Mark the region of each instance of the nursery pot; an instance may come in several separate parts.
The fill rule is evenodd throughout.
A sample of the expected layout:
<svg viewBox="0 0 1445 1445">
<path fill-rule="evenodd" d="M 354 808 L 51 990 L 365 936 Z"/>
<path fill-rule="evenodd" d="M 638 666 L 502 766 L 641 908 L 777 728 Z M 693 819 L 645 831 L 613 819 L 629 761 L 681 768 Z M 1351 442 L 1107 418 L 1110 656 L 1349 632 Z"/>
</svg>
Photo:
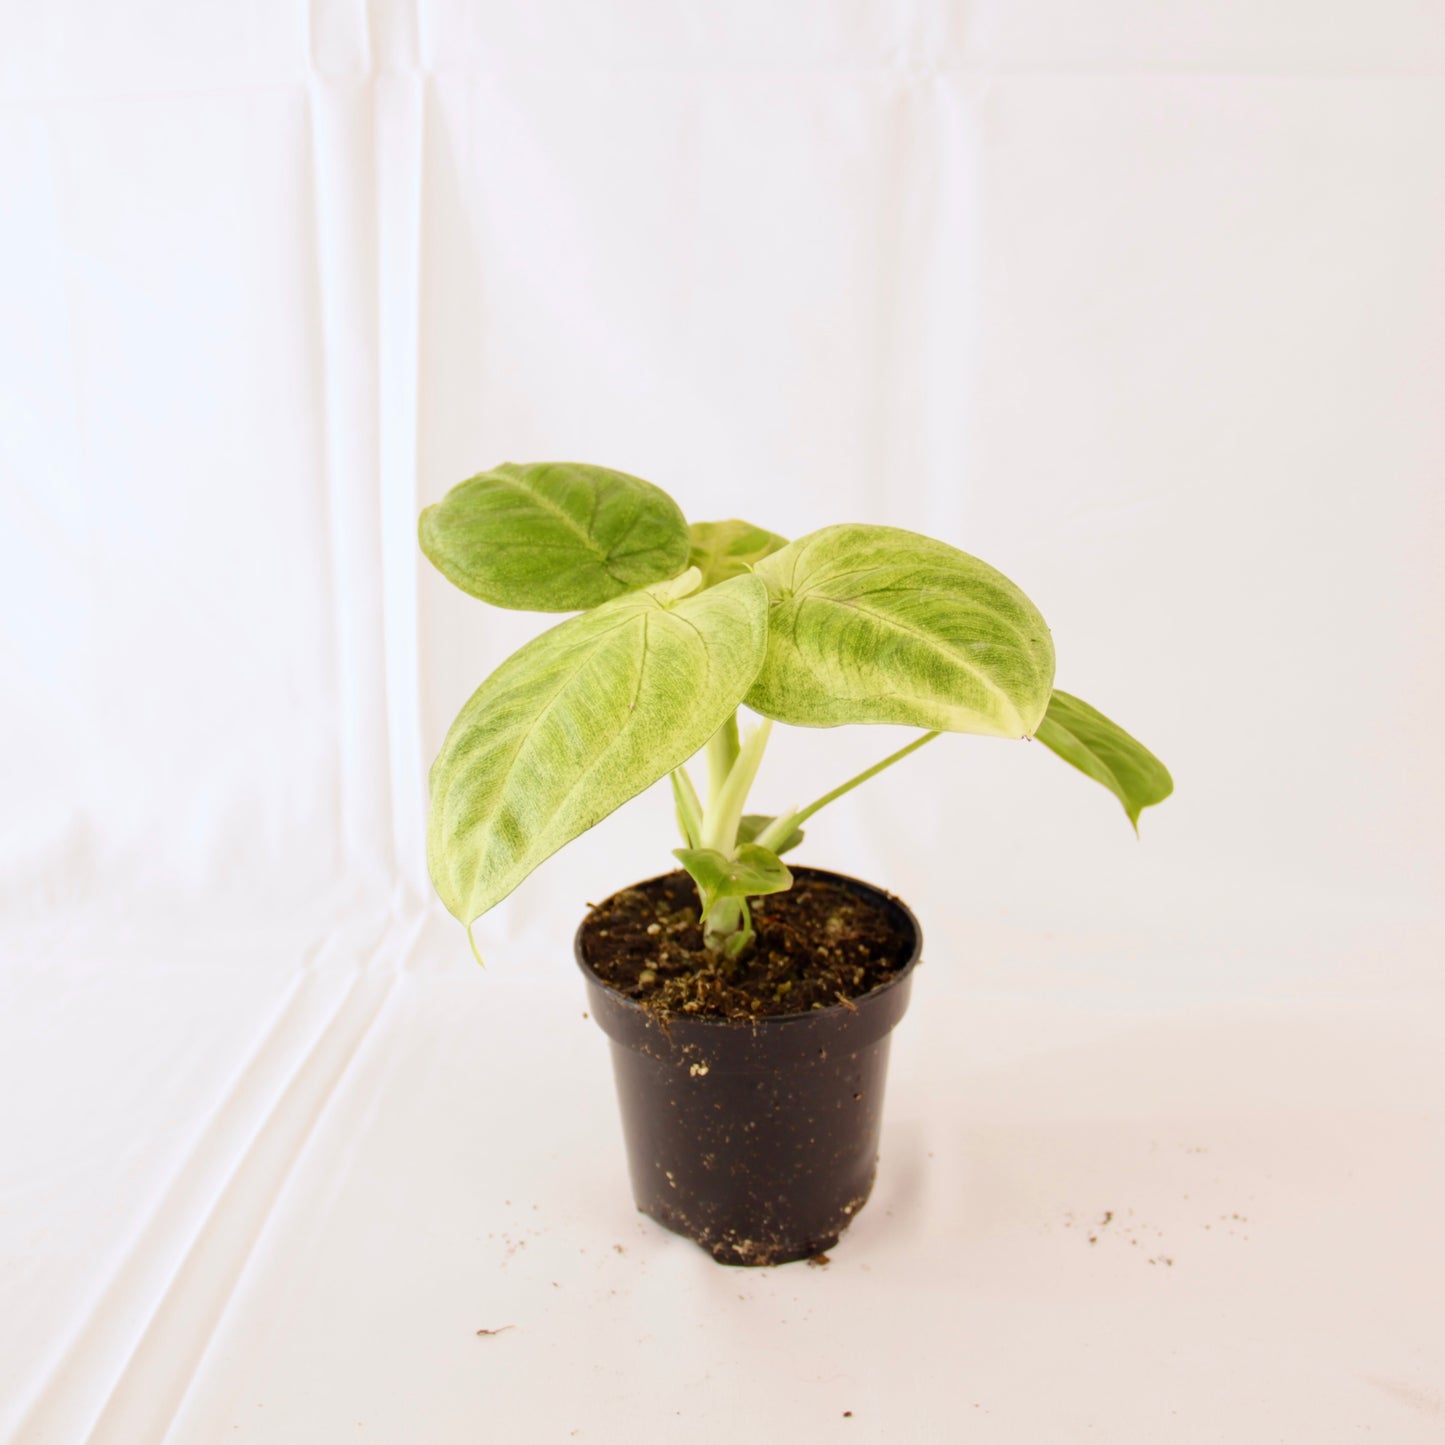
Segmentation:
<svg viewBox="0 0 1445 1445">
<path fill-rule="evenodd" d="M 761 1266 L 806 1258 L 830 1248 L 867 1200 L 875 1177 L 890 1034 L 903 1015 L 922 945 L 916 917 L 901 901 L 860 881 L 822 870 L 795 867 L 793 872 L 843 887 L 890 912 L 912 942 L 904 962 L 887 982 L 845 1004 L 799 1013 L 741 1020 L 672 1014 L 664 1021 L 597 978 L 583 957 L 583 924 L 574 941 L 575 957 L 587 980 L 591 1014 L 609 1036 L 634 1198 L 639 1210 L 674 1232 L 693 1240 L 724 1264 Z"/>
</svg>

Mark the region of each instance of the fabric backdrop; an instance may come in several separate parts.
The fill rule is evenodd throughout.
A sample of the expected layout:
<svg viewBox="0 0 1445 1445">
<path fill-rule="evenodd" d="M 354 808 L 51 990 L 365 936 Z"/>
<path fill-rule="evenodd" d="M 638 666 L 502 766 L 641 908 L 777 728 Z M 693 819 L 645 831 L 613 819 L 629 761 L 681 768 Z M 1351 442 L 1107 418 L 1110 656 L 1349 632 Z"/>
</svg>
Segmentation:
<svg viewBox="0 0 1445 1445">
<path fill-rule="evenodd" d="M 726 6 L 573 0 L 0 3 L 0 960 L 1 1431 L 18 1442 L 637 1439 L 676 1426 L 698 1440 L 850 1432 L 856 1438 L 1054 1439 L 1354 1438 L 1433 1439 L 1445 1407 L 1438 1302 L 1445 773 L 1439 759 L 1445 427 L 1445 13 L 1432 0 L 1071 5 L 1055 0 L 738 0 Z M 693 520 L 741 516 L 791 537 L 845 519 L 920 529 L 986 558 L 1033 596 L 1054 630 L 1060 681 L 1133 730 L 1171 765 L 1178 792 L 1133 835 L 1112 799 L 1038 747 L 948 736 L 816 819 L 803 857 L 901 892 L 924 920 L 928 965 L 899 1041 L 879 1192 L 830 1269 L 727 1274 L 631 1214 L 600 1036 L 586 1019 L 568 951 L 584 902 L 671 865 L 671 798 L 655 788 L 555 858 L 476 928 L 487 973 L 431 898 L 424 867 L 425 769 L 460 702 L 546 619 L 485 609 L 421 564 L 417 511 L 484 466 L 545 458 L 602 462 L 665 486 Z M 807 800 L 901 744 L 901 729 L 777 730 L 756 796 L 769 809 Z M 1140 1229 L 1081 1244 L 1074 1223 L 1130 1210 Z"/>
</svg>

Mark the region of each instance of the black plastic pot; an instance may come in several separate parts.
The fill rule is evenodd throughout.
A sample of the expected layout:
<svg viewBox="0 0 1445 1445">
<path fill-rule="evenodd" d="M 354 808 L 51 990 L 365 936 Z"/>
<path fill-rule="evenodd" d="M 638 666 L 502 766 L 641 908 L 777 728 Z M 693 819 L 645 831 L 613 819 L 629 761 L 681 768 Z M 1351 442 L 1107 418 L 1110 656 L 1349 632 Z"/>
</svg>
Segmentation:
<svg viewBox="0 0 1445 1445">
<path fill-rule="evenodd" d="M 721 1262 L 738 1265 L 770 1265 L 806 1258 L 832 1247 L 869 1197 L 875 1175 L 890 1034 L 905 1012 L 922 935 L 913 913 L 895 897 L 843 875 L 797 867 L 795 874 L 822 879 L 867 897 L 893 913 L 914 941 L 905 963 L 887 983 L 851 1002 L 809 1012 L 738 1021 L 673 1014 L 664 1025 L 638 1003 L 609 988 L 591 972 L 583 956 L 583 924 L 573 947 L 588 986 L 591 1013 L 609 1036 L 635 1200 L 641 1212 L 700 1245 Z"/>
</svg>

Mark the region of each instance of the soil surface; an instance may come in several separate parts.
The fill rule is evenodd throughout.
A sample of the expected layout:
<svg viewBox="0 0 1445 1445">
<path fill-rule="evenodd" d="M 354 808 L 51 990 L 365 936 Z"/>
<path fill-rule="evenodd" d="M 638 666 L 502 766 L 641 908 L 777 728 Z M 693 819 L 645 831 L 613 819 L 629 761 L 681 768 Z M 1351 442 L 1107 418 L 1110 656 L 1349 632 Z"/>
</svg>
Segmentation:
<svg viewBox="0 0 1445 1445">
<path fill-rule="evenodd" d="M 913 940 L 891 912 L 839 885 L 799 873 L 791 890 L 750 900 L 756 943 L 745 957 L 734 962 L 704 948 L 696 887 L 684 871 L 615 894 L 594 908 L 586 920 L 582 938 L 583 958 L 604 983 L 657 1013 L 731 1018 L 777 1016 L 843 1004 L 885 983 L 908 960 Z"/>
</svg>

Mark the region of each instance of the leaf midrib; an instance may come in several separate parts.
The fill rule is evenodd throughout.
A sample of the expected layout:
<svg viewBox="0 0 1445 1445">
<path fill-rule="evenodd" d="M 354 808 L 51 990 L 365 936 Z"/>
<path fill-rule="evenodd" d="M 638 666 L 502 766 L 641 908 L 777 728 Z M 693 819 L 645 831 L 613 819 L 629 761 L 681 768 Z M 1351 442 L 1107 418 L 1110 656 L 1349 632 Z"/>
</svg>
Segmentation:
<svg viewBox="0 0 1445 1445">
<path fill-rule="evenodd" d="M 880 625 L 912 638 L 953 665 L 972 675 L 992 694 L 1004 704 L 1021 727 L 1022 721 L 1018 707 L 998 685 L 974 664 L 957 656 L 944 645 L 932 638 L 889 617 L 886 613 L 866 611 L 843 599 L 832 598 L 815 592 L 797 593 L 794 599 L 799 605 L 811 602 L 843 607 Z M 796 647 L 796 625 L 794 631 Z"/>
<path fill-rule="evenodd" d="M 492 478 L 519 492 L 530 500 L 540 509 L 562 522 L 575 533 L 589 550 L 605 562 L 611 554 L 601 547 L 587 530 L 556 503 L 517 478 L 502 475 Z"/>
</svg>

